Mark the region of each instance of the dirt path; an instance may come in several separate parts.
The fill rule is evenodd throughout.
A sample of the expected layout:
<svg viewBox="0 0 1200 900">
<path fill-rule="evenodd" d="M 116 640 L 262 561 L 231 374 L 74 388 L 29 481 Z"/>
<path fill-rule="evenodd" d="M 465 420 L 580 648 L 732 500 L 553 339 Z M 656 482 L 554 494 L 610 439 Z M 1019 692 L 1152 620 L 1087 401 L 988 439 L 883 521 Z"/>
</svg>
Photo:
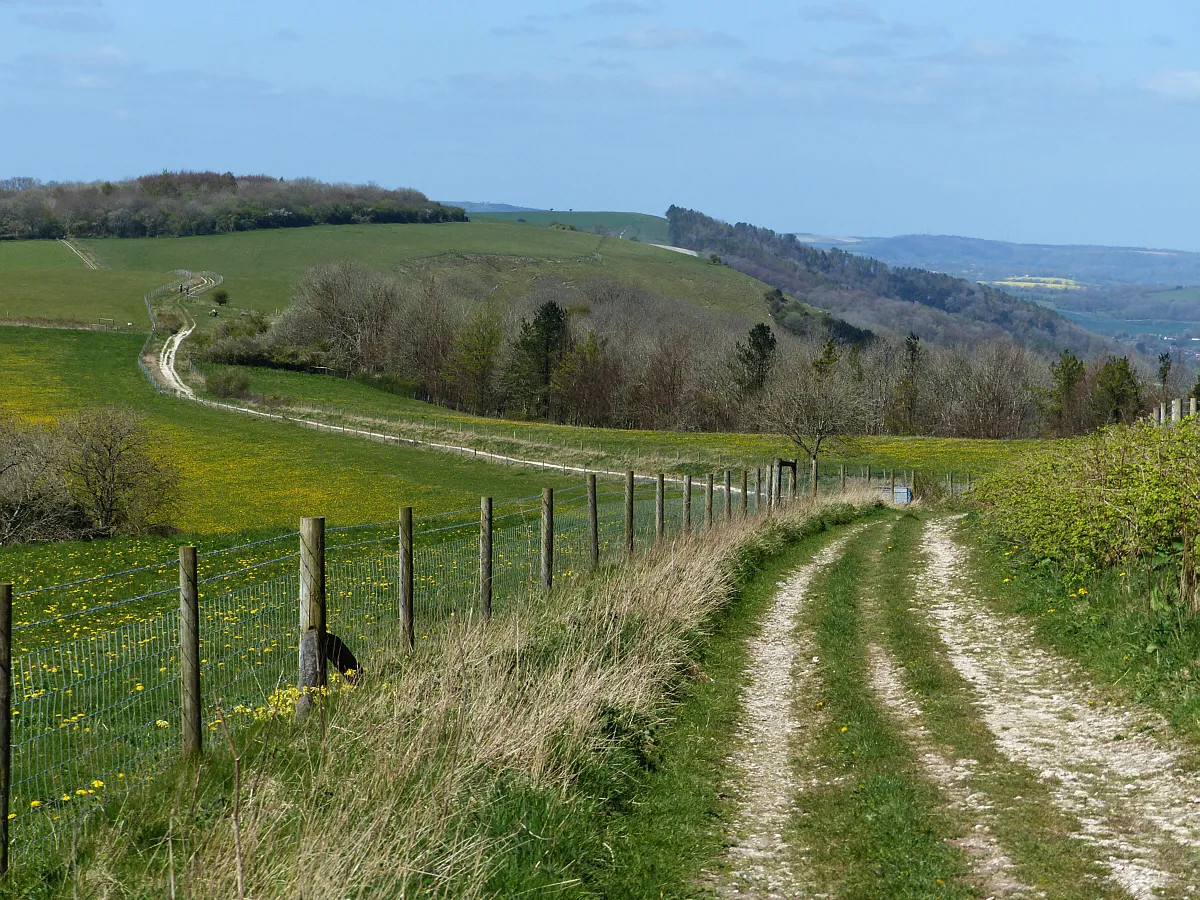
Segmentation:
<svg viewBox="0 0 1200 900">
<path fill-rule="evenodd" d="M 1056 804 L 1080 822 L 1078 837 L 1101 847 L 1112 880 L 1132 897 L 1194 896 L 1200 883 L 1200 781 L 1168 734 L 1166 723 L 1144 711 L 1108 704 L 1073 664 L 1039 647 L 1030 629 L 1022 621 L 998 616 L 987 609 L 970 585 L 967 550 L 954 538 L 955 520 L 946 517 L 927 524 L 921 544 L 928 565 L 917 581 L 922 602 L 947 649 L 952 665 L 977 693 L 979 709 L 1000 750 L 1007 757 L 1032 769 L 1050 790 Z"/>
<path fill-rule="evenodd" d="M 872 645 L 869 652 L 871 685 L 881 703 L 898 722 L 914 750 L 929 780 L 936 784 L 941 794 L 963 819 L 974 823 L 969 833 L 955 842 L 967 855 L 973 874 L 991 897 L 1023 898 L 1039 896 L 1034 890 L 1020 882 L 1015 874 L 1015 864 L 995 838 L 991 825 L 992 800 L 974 787 L 971 782 L 976 760 L 953 758 L 935 743 L 922 722 L 922 711 L 917 700 L 906 687 L 896 662 L 880 645 Z"/>
<path fill-rule="evenodd" d="M 810 643 L 796 629 L 797 619 L 809 599 L 810 586 L 820 572 L 836 562 L 859 528 L 835 541 L 784 580 L 758 636 L 751 641 L 742 702 L 745 713 L 744 746 L 733 759 L 735 776 L 728 790 L 736 799 L 738 808 L 726 860 L 727 870 L 712 887 L 720 897 L 789 898 L 808 897 L 803 880 L 793 869 L 783 833 L 802 787 L 790 762 L 792 741 L 802 739 L 800 732 L 821 727 L 816 721 L 800 722 L 795 713 L 795 697 L 814 676 L 815 661 Z"/>
</svg>

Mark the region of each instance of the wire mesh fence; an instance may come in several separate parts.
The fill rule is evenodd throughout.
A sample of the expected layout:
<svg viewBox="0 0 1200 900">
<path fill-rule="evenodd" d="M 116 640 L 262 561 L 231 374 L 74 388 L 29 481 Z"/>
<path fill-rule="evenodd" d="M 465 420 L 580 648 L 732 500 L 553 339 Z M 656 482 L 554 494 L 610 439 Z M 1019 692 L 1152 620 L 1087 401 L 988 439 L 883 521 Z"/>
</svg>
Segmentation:
<svg viewBox="0 0 1200 900">
<path fill-rule="evenodd" d="M 73 826 L 103 804 L 156 777 L 179 756 L 182 703 L 178 560 L 161 560 L 119 572 L 23 591 L 48 618 L 15 623 L 12 726 L 11 833 L 16 857 L 59 849 Z M 234 721 L 266 712 L 284 688 L 294 687 L 299 643 L 299 532 L 199 554 L 199 640 L 205 733 L 217 727 L 214 699 Z M 401 575 L 396 521 L 329 529 L 326 533 L 326 626 L 352 650 L 362 667 L 401 639 Z M 480 512 L 477 508 L 424 517 L 413 525 L 413 603 L 417 641 L 451 618 L 476 615 L 480 599 Z M 767 509 L 768 480 L 748 473 L 744 498 L 738 471 L 727 494 L 722 478 L 692 480 L 689 502 L 683 478 L 635 479 L 632 491 L 633 544 L 640 550 L 652 546 L 659 530 L 659 491 L 663 537 L 699 532 L 727 515 L 757 515 Z M 518 604 L 541 581 L 541 496 L 495 504 L 492 519 L 492 608 L 498 615 Z M 593 551 L 588 489 L 583 484 L 553 495 L 554 576 L 556 583 L 590 571 Z M 596 491 L 596 548 L 601 566 L 618 562 L 626 555 L 627 482 L 599 479 Z M 67 640 L 39 643 L 32 638 L 92 617 L 105 626 L 90 632 L 80 625 Z M 872 475 L 881 492 L 891 488 L 888 474 Z M 841 471 L 822 478 L 821 485 L 841 486 Z M 846 476 L 865 485 L 866 472 Z M 805 494 L 800 483 L 782 494 Z M 67 604 L 68 597 L 84 597 L 87 602 Z"/>
</svg>

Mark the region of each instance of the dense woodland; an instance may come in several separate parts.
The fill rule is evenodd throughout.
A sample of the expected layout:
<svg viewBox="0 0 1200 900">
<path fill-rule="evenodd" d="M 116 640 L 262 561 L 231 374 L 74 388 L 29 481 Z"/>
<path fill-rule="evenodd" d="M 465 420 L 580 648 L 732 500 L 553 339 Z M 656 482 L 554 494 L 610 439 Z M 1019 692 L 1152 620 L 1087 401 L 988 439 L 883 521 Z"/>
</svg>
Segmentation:
<svg viewBox="0 0 1200 900">
<path fill-rule="evenodd" d="M 1162 392 L 1151 374 L 1143 376 L 1127 358 L 1104 356 L 1087 365 L 1069 351 L 1057 359 L 1039 355 L 1010 340 L 983 341 L 968 349 L 938 347 L 911 333 L 903 340 L 878 336 L 864 343 L 845 342 L 833 329 L 797 337 L 760 322 L 747 331 L 745 321 L 701 310 L 685 300 L 651 293 L 635 283 L 600 278 L 573 283 L 548 280 L 508 307 L 497 306 L 486 290 L 427 272 L 398 277 L 343 263 L 317 266 L 297 285 L 292 306 L 274 324 L 261 317 L 220 324 L 201 353 L 209 362 L 331 372 L 444 405 L 486 415 L 503 415 L 589 426 L 690 430 L 792 431 L 815 426 L 807 416 L 819 407 L 819 427 L 833 434 L 911 434 L 995 438 L 1081 432 L 1105 423 L 1132 421 Z M 1170 390 L 1183 375 L 1180 369 L 1167 375 Z M 768 305 L 780 302 L 774 290 L 763 298 Z M 797 410 L 797 397 L 805 392 L 807 407 Z"/>
<path fill-rule="evenodd" d="M 1104 341 L 1049 310 L 1015 298 L 995 288 L 927 270 L 910 268 L 892 268 L 877 260 L 833 249 L 821 250 L 800 242 L 796 237 L 742 223 L 730 225 L 694 211 L 673 206 L 667 212 L 672 244 L 710 255 L 810 305 L 826 310 L 860 329 L 914 332 L 929 342 L 949 346 L 960 343 L 1009 338 L 1032 350 L 1051 351 L 1062 346 L 1091 357 L 1108 349 Z M 787 327 L 786 315 L 780 322 Z"/>
<path fill-rule="evenodd" d="M 388 190 L 374 185 L 327 184 L 311 179 L 282 180 L 266 176 L 238 176 L 208 172 L 165 172 L 124 181 L 80 183 L 41 183 L 31 178 L 0 179 L 0 238 L 19 239 L 74 237 L 141 237 L 182 236 L 324 224 L 437 222 L 464 221 L 464 210 L 429 201 L 423 193 L 409 189 Z"/>
</svg>

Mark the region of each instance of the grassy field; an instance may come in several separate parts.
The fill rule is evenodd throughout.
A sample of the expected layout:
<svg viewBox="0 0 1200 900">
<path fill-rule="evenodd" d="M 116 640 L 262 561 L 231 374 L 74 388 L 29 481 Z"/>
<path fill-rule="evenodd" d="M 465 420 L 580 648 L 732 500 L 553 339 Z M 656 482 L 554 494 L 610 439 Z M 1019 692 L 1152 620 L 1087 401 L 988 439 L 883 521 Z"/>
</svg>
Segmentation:
<svg viewBox="0 0 1200 900">
<path fill-rule="evenodd" d="M 294 530 L 303 515 L 326 515 L 332 525 L 395 520 L 399 505 L 413 505 L 418 516 L 477 505 L 482 494 L 500 499 L 534 495 L 543 487 L 579 482 L 437 454 L 394 447 L 226 413 L 157 394 L 134 364 L 142 342 L 140 335 L 0 327 L 0 409 L 31 420 L 47 421 L 84 406 L 112 403 L 135 407 L 146 414 L 167 455 L 180 471 L 181 499 L 174 523 L 188 536 L 200 537 L 225 533 L 260 533 L 274 529 Z M 0 549 L 0 569 L 19 569 L 12 579 L 21 584 L 31 573 L 37 583 L 54 583 L 63 576 L 137 564 L 170 553 L 185 537 Z"/>
<path fill-rule="evenodd" d="M 249 369 L 251 393 L 284 401 L 294 410 L 311 409 L 332 422 L 391 424 L 413 433 L 427 430 L 429 439 L 453 439 L 478 449 L 526 457 L 540 457 L 579 465 L 702 473 L 726 467 L 758 467 L 777 456 L 796 457 L 796 448 L 776 435 L 637 431 L 585 428 L 477 417 L 391 394 L 362 383 L 334 377 L 267 369 Z M 904 437 L 865 437 L 856 439 L 826 458 L 827 472 L 843 462 L 852 474 L 861 466 L 884 469 L 918 469 L 930 472 L 979 475 L 1028 448 L 1032 442 Z M 204 366 L 206 372 L 220 367 Z"/>
<path fill-rule="evenodd" d="M 334 226 L 258 231 L 190 238 L 106 239 L 81 242 L 116 272 L 167 272 L 179 268 L 214 271 L 223 275 L 232 300 L 224 315 L 234 315 L 243 310 L 272 314 L 288 306 L 293 283 L 315 264 L 354 258 L 378 269 L 411 273 L 424 267 L 442 278 L 453 293 L 505 300 L 525 295 L 546 279 L 575 282 L 592 278 L 614 278 L 637 282 L 653 291 L 690 300 L 705 309 L 738 316 L 748 324 L 766 319 L 763 284 L 731 269 L 633 241 L 485 220 L 437 225 L 388 225 Z M 190 304 L 203 329 L 212 323 L 206 316 L 212 303 L 201 298 Z M 0 262 L 12 245 L 0 245 Z"/>
<path fill-rule="evenodd" d="M 154 272 L 90 270 L 68 247 L 57 241 L 0 242 L 0 320 L 47 320 L 86 324 L 96 324 L 102 316 L 113 319 L 120 328 L 130 327 L 145 334 L 149 327 L 147 312 L 142 298 L 149 290 L 169 280 L 168 276 Z"/>
<path fill-rule="evenodd" d="M 664 217 L 635 213 L 592 211 L 534 211 L 530 212 L 476 212 L 469 215 L 472 220 L 483 219 L 516 223 L 522 220 L 529 225 L 546 227 L 555 222 L 574 226 L 581 230 L 595 231 L 599 227 L 607 228 L 612 235 L 642 242 L 665 244 L 669 243 L 668 222 Z"/>
</svg>

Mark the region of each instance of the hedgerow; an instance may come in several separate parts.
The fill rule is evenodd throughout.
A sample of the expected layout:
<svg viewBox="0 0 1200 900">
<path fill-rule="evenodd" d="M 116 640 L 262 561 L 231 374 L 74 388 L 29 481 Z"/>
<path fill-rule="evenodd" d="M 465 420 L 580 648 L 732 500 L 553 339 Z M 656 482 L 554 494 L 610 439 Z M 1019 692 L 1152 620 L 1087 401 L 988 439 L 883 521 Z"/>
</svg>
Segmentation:
<svg viewBox="0 0 1200 900">
<path fill-rule="evenodd" d="M 1200 535 L 1200 422 L 1190 417 L 1171 429 L 1145 423 L 1107 428 L 1086 437 L 1049 443 L 1001 466 L 974 488 L 973 498 L 993 528 L 1043 565 L 1058 565 L 1081 577 L 1111 566 L 1146 567 L 1148 591 L 1168 591 L 1194 610 L 1200 609 L 1200 583 L 1196 560 Z"/>
</svg>

